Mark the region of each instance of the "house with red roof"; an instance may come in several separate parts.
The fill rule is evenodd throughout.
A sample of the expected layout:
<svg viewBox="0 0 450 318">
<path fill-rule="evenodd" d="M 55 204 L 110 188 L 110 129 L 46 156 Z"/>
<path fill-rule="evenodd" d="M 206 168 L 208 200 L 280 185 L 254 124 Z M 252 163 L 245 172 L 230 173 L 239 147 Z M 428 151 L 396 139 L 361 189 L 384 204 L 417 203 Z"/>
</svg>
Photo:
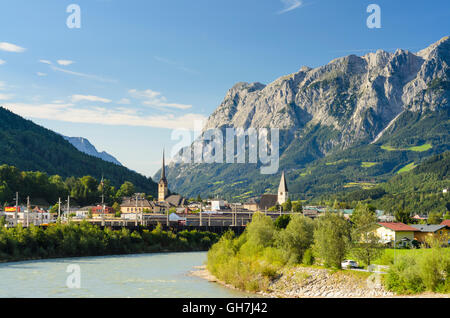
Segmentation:
<svg viewBox="0 0 450 318">
<path fill-rule="evenodd" d="M 410 244 L 414 239 L 414 233 L 420 231 L 413 227 L 400 222 L 380 222 L 376 224 L 380 227 L 378 227 L 375 232 L 378 237 L 379 237 L 381 242 L 387 244 L 392 244 L 395 242 L 395 246 L 401 245 L 405 246 Z"/>
<path fill-rule="evenodd" d="M 441 225 L 444 225 L 448 227 L 449 229 L 450 227 L 450 220 L 446 220 L 442 221 Z"/>
</svg>

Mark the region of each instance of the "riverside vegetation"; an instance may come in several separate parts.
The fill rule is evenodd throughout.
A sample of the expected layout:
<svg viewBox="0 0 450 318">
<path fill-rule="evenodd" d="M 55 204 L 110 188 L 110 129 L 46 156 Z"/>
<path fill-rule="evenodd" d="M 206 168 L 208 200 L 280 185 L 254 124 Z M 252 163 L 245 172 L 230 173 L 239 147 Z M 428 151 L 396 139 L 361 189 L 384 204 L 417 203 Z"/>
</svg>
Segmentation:
<svg viewBox="0 0 450 318">
<path fill-rule="evenodd" d="M 218 234 L 194 230 L 175 233 L 168 231 L 163 231 L 160 224 L 152 231 L 145 229 L 130 231 L 125 228 L 118 230 L 107 228 L 102 229 L 85 221 L 78 224 L 71 223 L 65 224 L 56 224 L 50 225 L 46 229 L 32 225 L 28 228 L 23 228 L 20 224 L 16 227 L 6 228 L 2 226 L 0 230 L 0 261 L 16 261 L 34 259 L 56 258 L 63 257 L 96 256 L 107 255 L 141 253 L 192 251 L 207 251 L 218 239 Z"/>
<path fill-rule="evenodd" d="M 295 273 L 305 282 L 315 275 L 326 278 L 333 282 L 341 281 L 341 285 L 333 286 L 334 290 L 332 295 L 344 296 L 344 288 L 346 296 L 388 296 L 390 292 L 405 294 L 412 294 L 426 291 L 445 293 L 450 293 L 450 254 L 448 249 L 441 250 L 438 244 L 433 244 L 432 249 L 409 250 L 411 253 L 397 257 L 395 262 L 381 280 L 384 286 L 379 293 L 354 293 L 349 284 L 366 280 L 370 274 L 352 271 L 341 271 L 341 262 L 348 257 L 356 258 L 362 265 L 369 265 L 381 259 L 387 259 L 384 254 L 385 250 L 379 243 L 372 231 L 375 225 L 376 217 L 370 206 L 359 204 L 349 223 L 341 214 L 328 212 L 315 221 L 299 214 L 292 215 L 288 223 L 279 219 L 274 222 L 271 218 L 260 213 L 255 213 L 251 222 L 243 234 L 237 237 L 230 231 L 223 235 L 218 242 L 208 251 L 207 270 L 218 279 L 239 289 L 255 292 L 280 292 L 280 284 L 292 289 L 292 280 L 286 277 Z M 312 279 L 311 284 L 320 283 L 320 279 Z M 308 294 L 312 296 L 323 296 L 319 289 L 319 294 Z M 296 295 L 285 291 L 283 295 Z M 340 280 L 335 277 L 348 277 Z M 428 251 L 419 253 L 414 251 Z"/>
</svg>

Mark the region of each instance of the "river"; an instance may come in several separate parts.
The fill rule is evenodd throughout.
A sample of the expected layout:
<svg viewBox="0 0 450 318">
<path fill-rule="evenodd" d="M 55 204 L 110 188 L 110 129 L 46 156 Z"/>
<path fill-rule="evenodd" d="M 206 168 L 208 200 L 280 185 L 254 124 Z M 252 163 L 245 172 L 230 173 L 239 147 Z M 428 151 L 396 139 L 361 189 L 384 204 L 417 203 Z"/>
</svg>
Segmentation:
<svg viewBox="0 0 450 318">
<path fill-rule="evenodd" d="M 163 297 L 199 298 L 216 297 L 248 297 L 248 294 L 233 290 L 197 277 L 189 275 L 189 271 L 195 270 L 195 266 L 203 265 L 206 259 L 206 252 L 191 252 L 187 253 L 164 253 L 90 257 L 57 259 L 4 263 L 0 263 L 0 297 L 41 297 L 45 298 L 70 297 L 148 297 L 152 298 Z M 79 288 L 68 288 L 67 283 L 68 277 L 75 277 L 76 272 L 67 271 L 70 264 L 79 269 L 79 279 L 69 280 L 69 287 L 71 282 L 79 282 Z"/>
</svg>

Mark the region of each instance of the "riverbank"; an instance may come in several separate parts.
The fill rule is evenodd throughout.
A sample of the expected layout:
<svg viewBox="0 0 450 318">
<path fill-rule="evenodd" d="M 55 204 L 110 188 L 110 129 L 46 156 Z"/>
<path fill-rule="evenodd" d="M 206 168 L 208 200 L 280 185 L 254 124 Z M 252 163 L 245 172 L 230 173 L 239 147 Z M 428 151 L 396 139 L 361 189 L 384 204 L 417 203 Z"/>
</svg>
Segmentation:
<svg viewBox="0 0 450 318">
<path fill-rule="evenodd" d="M 102 229 L 87 222 L 82 222 L 78 224 L 71 223 L 63 224 L 54 224 L 45 229 L 33 226 L 26 228 L 20 226 L 9 228 L 0 228 L 0 262 L 14 262 L 32 260 L 52 259 L 74 257 L 140 254 L 147 253 L 207 251 L 220 237 L 215 233 L 192 230 L 192 231 L 185 230 L 180 232 L 165 231 L 159 226 L 152 230 L 142 229 L 131 231 L 125 228 L 114 230 L 107 228 Z"/>
<path fill-rule="evenodd" d="M 255 297 L 292 298 L 450 298 L 449 294 L 441 294 L 428 292 L 414 295 L 398 295 L 386 290 L 379 279 L 370 273 L 364 272 L 354 272 L 342 270 L 336 271 L 323 268 L 298 266 L 283 270 L 277 278 L 271 281 L 267 291 L 254 293 Z M 199 266 L 189 274 L 206 280 L 210 282 L 216 283 L 235 290 L 239 289 L 218 279 L 207 270 L 206 266 Z"/>
</svg>

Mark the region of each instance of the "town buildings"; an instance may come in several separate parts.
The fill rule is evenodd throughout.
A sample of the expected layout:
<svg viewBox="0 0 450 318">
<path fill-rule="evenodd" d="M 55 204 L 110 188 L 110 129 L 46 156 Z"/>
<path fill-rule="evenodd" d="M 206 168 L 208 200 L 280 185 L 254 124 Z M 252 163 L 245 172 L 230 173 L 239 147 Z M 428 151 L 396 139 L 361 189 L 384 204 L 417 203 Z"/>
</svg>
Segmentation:
<svg viewBox="0 0 450 318">
<path fill-rule="evenodd" d="M 289 197 L 288 189 L 285 174 L 283 170 L 280 181 L 277 194 L 263 194 L 258 200 L 254 198 L 243 204 L 244 208 L 250 211 L 258 211 L 256 210 L 266 211 L 274 206 L 281 205 L 288 201 Z"/>
<path fill-rule="evenodd" d="M 378 227 L 375 232 L 378 237 L 379 237 L 381 242 L 386 244 L 388 243 L 392 243 L 396 245 L 403 245 L 407 246 L 413 241 L 415 236 L 415 232 L 420 231 L 411 226 L 407 225 L 403 223 L 394 222 L 390 223 L 386 222 L 380 222 L 376 224 L 380 227 Z"/>
</svg>

